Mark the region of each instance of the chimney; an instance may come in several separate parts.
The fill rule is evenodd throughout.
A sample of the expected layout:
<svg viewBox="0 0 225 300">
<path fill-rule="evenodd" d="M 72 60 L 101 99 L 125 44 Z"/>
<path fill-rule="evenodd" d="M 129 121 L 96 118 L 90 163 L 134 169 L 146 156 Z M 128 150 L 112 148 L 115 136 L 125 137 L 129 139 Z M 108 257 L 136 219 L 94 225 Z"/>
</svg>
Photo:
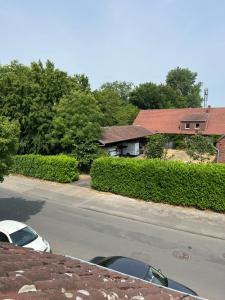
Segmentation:
<svg viewBox="0 0 225 300">
<path fill-rule="evenodd" d="M 206 108 L 206 113 L 209 113 L 211 109 L 211 105 L 208 105 L 207 110 Z"/>
</svg>

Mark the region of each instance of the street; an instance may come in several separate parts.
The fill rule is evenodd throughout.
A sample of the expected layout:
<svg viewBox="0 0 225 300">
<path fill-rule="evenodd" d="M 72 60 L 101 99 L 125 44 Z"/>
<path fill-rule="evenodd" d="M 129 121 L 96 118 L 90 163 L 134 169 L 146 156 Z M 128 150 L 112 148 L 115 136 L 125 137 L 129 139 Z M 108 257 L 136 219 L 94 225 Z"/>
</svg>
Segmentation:
<svg viewBox="0 0 225 300">
<path fill-rule="evenodd" d="M 140 259 L 160 269 L 167 276 L 184 284 L 197 292 L 202 297 L 217 300 L 223 300 L 225 292 L 224 280 L 225 276 L 225 239 L 217 238 L 190 233 L 186 231 L 178 230 L 118 216 L 95 210 L 91 208 L 93 199 L 88 197 L 89 191 L 86 187 L 77 189 L 77 195 L 65 196 L 57 191 L 57 186 L 50 191 L 46 192 L 47 184 L 41 189 L 41 183 L 36 187 L 29 183 L 29 188 L 21 185 L 21 188 L 3 183 L 0 186 L 0 220 L 7 219 L 12 219 L 24 222 L 32 226 L 41 235 L 49 241 L 54 253 L 66 254 L 86 260 L 99 255 L 103 256 L 118 255 L 128 256 Z"/>
</svg>

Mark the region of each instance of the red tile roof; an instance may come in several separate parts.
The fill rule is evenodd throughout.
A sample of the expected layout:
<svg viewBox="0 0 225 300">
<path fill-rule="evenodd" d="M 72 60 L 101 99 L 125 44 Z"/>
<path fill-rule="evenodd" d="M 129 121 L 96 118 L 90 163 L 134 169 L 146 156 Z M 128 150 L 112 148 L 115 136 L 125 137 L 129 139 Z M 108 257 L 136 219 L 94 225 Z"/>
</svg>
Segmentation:
<svg viewBox="0 0 225 300">
<path fill-rule="evenodd" d="M 0 299 L 21 300 L 60 300 L 64 299 L 87 300 L 127 300 L 131 299 L 148 300 L 182 300 L 185 295 L 166 288 L 157 286 L 122 274 L 117 272 L 110 271 L 92 264 L 60 255 L 37 252 L 27 248 L 16 247 L 6 243 L 0 243 Z M 186 296 L 184 300 L 192 300 L 196 297 Z"/>
<path fill-rule="evenodd" d="M 135 120 L 133 124 L 142 126 L 151 131 L 155 132 L 164 133 L 187 134 L 192 134 L 196 131 L 184 130 L 180 130 L 180 123 L 187 120 L 190 121 L 199 121 L 199 119 L 202 121 L 206 120 L 206 128 L 202 133 L 206 135 L 220 135 L 225 133 L 225 108 L 188 108 L 183 108 L 179 109 L 159 109 L 141 110 Z"/>
<path fill-rule="evenodd" d="M 145 137 L 152 134 L 152 132 L 147 129 L 140 126 L 128 125 L 130 126 L 117 126 L 105 127 L 103 133 L 103 135 L 100 141 L 103 145 L 107 144 L 124 141 L 136 139 L 140 138 Z"/>
</svg>

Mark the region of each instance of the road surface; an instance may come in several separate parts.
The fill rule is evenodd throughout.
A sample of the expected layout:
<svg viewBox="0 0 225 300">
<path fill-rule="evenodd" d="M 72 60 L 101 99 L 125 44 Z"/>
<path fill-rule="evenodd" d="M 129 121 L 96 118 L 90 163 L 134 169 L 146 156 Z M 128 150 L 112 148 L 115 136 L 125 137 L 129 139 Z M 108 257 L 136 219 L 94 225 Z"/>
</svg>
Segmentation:
<svg viewBox="0 0 225 300">
<path fill-rule="evenodd" d="M 61 194 L 57 196 L 57 192 L 49 192 L 44 195 L 42 190 L 33 188 L 32 192 L 14 191 L 12 186 L 8 188 L 0 185 L 0 220 L 7 219 L 13 219 L 25 222 L 30 225 L 49 241 L 55 253 L 66 254 L 86 260 L 99 255 L 103 256 L 120 255 L 141 259 L 162 270 L 165 275 L 182 283 L 193 289 L 202 297 L 217 300 L 225 300 L 225 240 L 190 233 L 145 223 L 100 212 L 89 208 L 91 201 L 88 196 L 88 189 L 80 196 L 68 197 Z"/>
</svg>

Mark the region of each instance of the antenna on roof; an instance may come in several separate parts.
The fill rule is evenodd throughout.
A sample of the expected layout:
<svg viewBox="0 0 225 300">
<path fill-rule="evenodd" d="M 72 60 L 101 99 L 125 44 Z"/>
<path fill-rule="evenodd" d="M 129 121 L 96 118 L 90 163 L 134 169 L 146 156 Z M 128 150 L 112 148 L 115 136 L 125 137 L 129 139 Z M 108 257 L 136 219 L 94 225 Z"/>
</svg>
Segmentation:
<svg viewBox="0 0 225 300">
<path fill-rule="evenodd" d="M 203 103 L 205 109 L 207 107 L 208 97 L 208 88 L 205 88 L 204 91 L 204 98 Z"/>
</svg>

